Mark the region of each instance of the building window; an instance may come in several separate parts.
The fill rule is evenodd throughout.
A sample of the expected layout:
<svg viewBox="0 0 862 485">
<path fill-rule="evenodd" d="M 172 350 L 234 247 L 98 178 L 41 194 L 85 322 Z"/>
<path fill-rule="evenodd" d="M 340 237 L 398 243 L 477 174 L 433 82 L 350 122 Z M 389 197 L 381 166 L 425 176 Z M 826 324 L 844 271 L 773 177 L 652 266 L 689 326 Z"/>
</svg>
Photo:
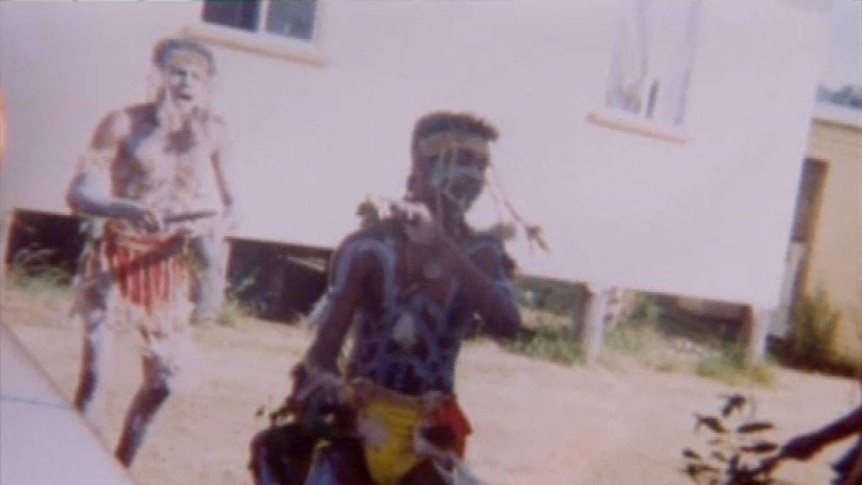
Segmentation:
<svg viewBox="0 0 862 485">
<path fill-rule="evenodd" d="M 240 29 L 251 32 L 257 32 L 306 41 L 311 41 L 314 35 L 315 19 L 317 4 L 316 0 L 206 0 L 204 4 L 202 14 L 204 22 Z"/>
<path fill-rule="evenodd" d="M 606 110 L 618 114 L 622 114 L 625 118 L 671 128 L 680 128 L 684 125 L 687 95 L 693 62 L 700 7 L 700 0 L 624 0 L 620 12 L 615 44 L 613 48 L 604 102 Z"/>
<path fill-rule="evenodd" d="M 187 26 L 184 30 L 193 37 L 227 47 L 234 48 L 320 66 L 325 65 L 326 61 L 320 53 L 317 46 L 320 10 L 322 5 L 316 0 L 205 0 L 202 4 L 200 25 Z"/>
</svg>

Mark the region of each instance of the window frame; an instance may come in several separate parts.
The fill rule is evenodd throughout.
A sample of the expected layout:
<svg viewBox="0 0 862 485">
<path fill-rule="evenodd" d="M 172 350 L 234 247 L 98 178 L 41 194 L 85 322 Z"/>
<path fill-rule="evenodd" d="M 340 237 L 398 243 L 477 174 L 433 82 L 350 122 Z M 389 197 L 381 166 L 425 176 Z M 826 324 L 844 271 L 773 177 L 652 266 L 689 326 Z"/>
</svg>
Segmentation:
<svg viewBox="0 0 862 485">
<path fill-rule="evenodd" d="M 624 112 L 603 106 L 603 107 L 589 112 L 586 119 L 590 123 L 600 126 L 659 140 L 679 144 L 686 144 L 690 138 L 688 131 L 684 128 L 665 125 L 648 119 L 628 114 Z"/>
<path fill-rule="evenodd" d="M 691 78 L 697 63 L 698 39 L 701 28 L 703 0 L 690 0 L 690 6 L 691 10 L 688 15 L 686 29 L 691 30 L 686 35 L 692 43 L 688 48 L 682 49 L 680 55 L 688 57 L 682 61 L 686 67 L 687 77 L 684 84 L 685 91 L 675 94 L 682 98 L 684 116 L 679 124 L 646 117 L 642 110 L 638 113 L 630 112 L 622 108 L 610 106 L 606 99 L 601 102 L 601 106 L 589 112 L 587 116 L 588 122 L 601 126 L 668 142 L 683 144 L 689 140 L 690 136 L 688 130 L 688 110 L 690 103 Z M 607 96 L 611 85 L 612 67 L 619 53 L 617 44 L 622 33 L 618 31 L 614 39 L 614 43 L 608 51 L 608 68 L 602 93 L 603 98 Z M 633 0 L 626 6 L 636 8 L 638 3 L 644 0 Z M 621 11 L 619 15 L 626 14 Z"/>
<path fill-rule="evenodd" d="M 204 3 L 202 0 L 198 14 L 198 22 L 186 25 L 182 29 L 182 34 L 198 40 L 222 47 L 289 61 L 316 67 L 325 67 L 330 62 L 320 48 L 321 30 L 325 2 L 313 0 L 316 4 L 311 39 L 307 40 L 280 35 L 266 31 L 267 18 L 272 0 L 260 0 L 261 10 L 258 14 L 254 31 L 248 31 L 238 27 L 207 22 L 203 18 Z"/>
</svg>

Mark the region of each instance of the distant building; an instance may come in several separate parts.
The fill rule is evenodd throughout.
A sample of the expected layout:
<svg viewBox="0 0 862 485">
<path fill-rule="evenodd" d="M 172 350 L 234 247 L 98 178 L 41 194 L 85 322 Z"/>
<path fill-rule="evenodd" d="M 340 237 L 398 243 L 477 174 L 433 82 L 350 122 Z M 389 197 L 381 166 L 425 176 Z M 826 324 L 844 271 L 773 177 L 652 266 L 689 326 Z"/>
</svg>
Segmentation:
<svg viewBox="0 0 862 485">
<path fill-rule="evenodd" d="M 759 322 L 778 307 L 797 187 L 829 17 L 827 1 L 587 0 L 579 1 L 537 0 L 524 2 L 0 2 L 0 73 L 9 115 L 9 143 L 0 199 L 2 210 L 69 214 L 62 196 L 77 157 L 102 114 L 147 96 L 150 48 L 161 37 L 181 34 L 212 44 L 219 62 L 217 108 L 232 124 L 237 182 L 245 217 L 233 239 L 311 249 L 312 265 L 347 232 L 357 227 L 356 207 L 367 195 L 394 199 L 403 193 L 412 124 L 421 114 L 438 109 L 474 111 L 497 123 L 503 136 L 494 148 L 497 173 L 524 218 L 543 227 L 552 253 L 531 252 L 523 237 L 509 245 L 524 274 L 587 283 L 609 303 L 613 286 L 750 305 Z M 474 223 L 487 226 L 497 221 L 494 199 L 480 200 Z M 753 354 L 762 352 L 763 325 L 752 327 Z M 602 311 L 589 311 L 593 321 L 602 321 Z"/>
<path fill-rule="evenodd" d="M 825 291 L 834 307 L 842 312 L 842 324 L 839 331 L 839 341 L 844 352 L 851 356 L 862 355 L 862 110 L 821 103 L 817 107 L 812 121 L 806 160 L 803 168 L 797 210 L 790 250 L 790 257 L 798 268 L 791 277 L 786 298 L 791 307 L 805 295 L 813 295 L 819 288 Z"/>
</svg>

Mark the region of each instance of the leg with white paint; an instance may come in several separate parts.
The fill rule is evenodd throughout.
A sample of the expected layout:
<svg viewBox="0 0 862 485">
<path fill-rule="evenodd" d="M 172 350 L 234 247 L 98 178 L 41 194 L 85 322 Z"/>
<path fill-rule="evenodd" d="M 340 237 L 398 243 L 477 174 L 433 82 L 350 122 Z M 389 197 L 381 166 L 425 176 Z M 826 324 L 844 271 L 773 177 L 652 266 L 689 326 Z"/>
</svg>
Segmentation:
<svg viewBox="0 0 862 485">
<path fill-rule="evenodd" d="M 224 242 L 218 237 L 212 234 L 199 237 L 191 241 L 190 248 L 193 254 L 196 268 L 193 272 L 193 298 L 195 306 L 192 318 L 193 323 L 211 323 L 216 321 L 221 311 L 224 302 L 225 280 Z"/>
<path fill-rule="evenodd" d="M 148 353 L 142 357 L 144 380 L 133 400 L 126 417 L 123 430 L 114 455 L 124 466 L 129 467 L 132 463 L 146 435 L 148 429 L 158 411 L 170 395 L 170 384 L 172 373 L 168 366 L 156 355 Z"/>
<path fill-rule="evenodd" d="M 92 284 L 78 286 L 75 290 L 76 294 L 73 312 L 79 314 L 83 321 L 83 344 L 81 365 L 78 384 L 74 400 L 74 407 L 81 412 L 92 427 L 98 430 L 101 425 L 101 418 L 100 385 L 106 380 L 112 353 L 112 336 L 108 320 L 109 315 L 108 308 L 109 290 L 105 287 Z"/>
</svg>

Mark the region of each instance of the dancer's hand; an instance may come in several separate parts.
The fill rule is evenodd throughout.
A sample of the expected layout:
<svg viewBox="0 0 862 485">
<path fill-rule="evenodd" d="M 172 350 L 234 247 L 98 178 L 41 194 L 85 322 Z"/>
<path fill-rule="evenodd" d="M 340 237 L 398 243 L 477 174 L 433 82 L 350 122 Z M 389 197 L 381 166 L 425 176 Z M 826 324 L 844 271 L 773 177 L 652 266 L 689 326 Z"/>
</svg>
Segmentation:
<svg viewBox="0 0 862 485">
<path fill-rule="evenodd" d="M 309 421 L 316 421 L 334 410 L 344 406 L 348 403 L 346 388 L 342 378 L 335 374 L 306 363 L 301 363 L 293 371 L 293 389 L 290 399 L 296 409 Z"/>
<path fill-rule="evenodd" d="M 406 229 L 407 235 L 411 242 L 423 245 L 434 245 L 438 243 L 443 236 L 442 231 L 438 223 L 425 205 L 403 201 L 399 201 L 392 204 L 392 209 L 394 213 L 403 218 L 406 222 Z"/>
<path fill-rule="evenodd" d="M 162 217 L 157 211 L 153 210 L 138 202 L 133 201 L 129 201 L 124 205 L 122 217 L 128 220 L 137 226 L 141 227 L 150 232 L 158 232 L 164 229 L 165 224 Z"/>
</svg>

